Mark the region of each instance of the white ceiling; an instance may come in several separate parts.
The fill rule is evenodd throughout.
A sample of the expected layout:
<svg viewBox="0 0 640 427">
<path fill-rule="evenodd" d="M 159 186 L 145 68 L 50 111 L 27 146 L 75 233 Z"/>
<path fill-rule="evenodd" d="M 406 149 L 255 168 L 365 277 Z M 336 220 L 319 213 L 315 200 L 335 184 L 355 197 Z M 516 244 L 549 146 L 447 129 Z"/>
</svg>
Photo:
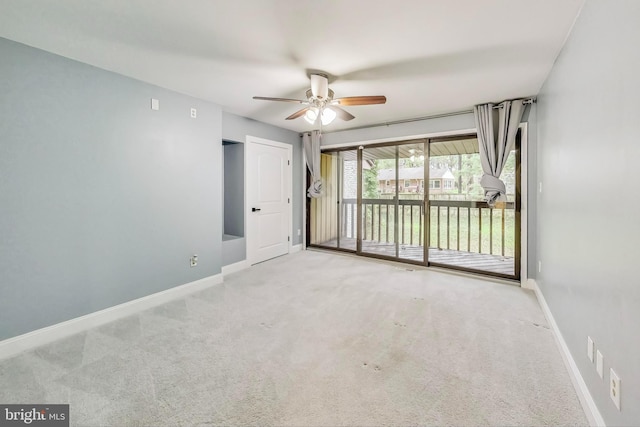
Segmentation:
<svg viewBox="0 0 640 427">
<path fill-rule="evenodd" d="M 536 95 L 543 83 L 568 34 L 584 0 L 234 0 L 0 0 L 0 36 L 218 104 L 226 111 L 297 131 L 309 130 L 310 126 L 301 118 L 290 122 L 283 119 L 301 106 L 294 104 L 252 100 L 253 95 L 304 99 L 310 69 L 328 73 L 336 97 L 368 95 L 385 95 L 389 101 L 384 105 L 346 107 L 357 118 L 349 122 L 336 121 L 324 130 L 336 130 L 472 109 L 473 104 Z"/>
</svg>

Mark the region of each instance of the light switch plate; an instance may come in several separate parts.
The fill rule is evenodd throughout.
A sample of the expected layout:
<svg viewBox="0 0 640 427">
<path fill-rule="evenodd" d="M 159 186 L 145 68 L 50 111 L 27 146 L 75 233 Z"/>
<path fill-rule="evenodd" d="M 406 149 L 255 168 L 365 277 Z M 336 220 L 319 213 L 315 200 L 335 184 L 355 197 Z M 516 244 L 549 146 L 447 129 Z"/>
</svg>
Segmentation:
<svg viewBox="0 0 640 427">
<path fill-rule="evenodd" d="M 159 100 L 157 99 L 153 99 L 152 97 L 151 102 L 151 109 L 155 111 L 159 110 Z"/>
<path fill-rule="evenodd" d="M 603 378 L 603 357 L 602 353 L 598 350 L 597 349 L 596 356 L 596 369 L 598 374 L 601 379 Z"/>
<path fill-rule="evenodd" d="M 590 336 L 588 336 L 587 349 L 587 354 L 590 361 L 593 362 L 594 360 L 594 342 Z"/>
</svg>

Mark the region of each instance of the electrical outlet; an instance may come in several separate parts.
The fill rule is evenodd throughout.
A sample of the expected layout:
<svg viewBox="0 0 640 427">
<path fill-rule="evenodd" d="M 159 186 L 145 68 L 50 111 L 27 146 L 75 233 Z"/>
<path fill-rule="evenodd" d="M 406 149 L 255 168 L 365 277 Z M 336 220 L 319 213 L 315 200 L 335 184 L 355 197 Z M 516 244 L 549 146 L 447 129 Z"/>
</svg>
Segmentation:
<svg viewBox="0 0 640 427">
<path fill-rule="evenodd" d="M 596 369 L 598 374 L 601 379 L 603 378 L 603 357 L 602 353 L 598 350 L 597 349 L 596 356 Z"/>
<path fill-rule="evenodd" d="M 590 336 L 588 336 L 587 347 L 587 355 L 590 361 L 593 362 L 594 360 L 594 342 Z"/>
<path fill-rule="evenodd" d="M 620 412 L 621 406 L 620 408 L 621 392 L 621 381 L 620 379 L 613 369 L 610 369 L 610 387 L 609 385 L 610 392 L 610 396 L 616 407 Z"/>
<path fill-rule="evenodd" d="M 190 266 L 193 267 L 197 266 L 198 260 L 198 255 L 192 255 L 190 259 Z"/>
<path fill-rule="evenodd" d="M 538 264 L 538 272 L 541 273 L 542 265 L 541 261 L 539 261 Z"/>
<path fill-rule="evenodd" d="M 539 193 L 542 193 L 542 182 L 539 182 Z"/>
<path fill-rule="evenodd" d="M 298 229 L 297 231 L 297 235 L 300 236 L 301 234 L 301 229 Z"/>
<path fill-rule="evenodd" d="M 191 108 L 191 118 L 197 118 L 197 112 L 196 108 Z"/>
</svg>

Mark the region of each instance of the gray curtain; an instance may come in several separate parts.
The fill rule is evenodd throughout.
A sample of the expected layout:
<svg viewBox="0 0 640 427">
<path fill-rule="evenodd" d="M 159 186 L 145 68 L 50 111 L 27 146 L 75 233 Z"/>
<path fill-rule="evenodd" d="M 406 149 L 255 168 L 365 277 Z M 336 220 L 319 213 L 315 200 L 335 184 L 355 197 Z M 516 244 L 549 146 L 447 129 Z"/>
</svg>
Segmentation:
<svg viewBox="0 0 640 427">
<path fill-rule="evenodd" d="M 322 183 L 320 165 L 320 159 L 321 155 L 320 150 L 320 139 L 321 135 L 318 130 L 311 131 L 313 132 L 303 134 L 303 143 L 307 165 L 311 175 L 311 182 L 307 194 L 308 197 L 315 198 L 321 197 L 322 193 Z"/>
<path fill-rule="evenodd" d="M 478 137 L 481 163 L 484 173 L 480 182 L 485 192 L 485 201 L 492 207 L 499 201 L 506 201 L 506 191 L 504 182 L 499 179 L 510 152 L 515 144 L 515 139 L 524 110 L 523 99 L 509 101 L 505 101 L 499 104 L 498 108 L 494 108 L 494 104 L 486 104 L 474 106 L 474 114 Z"/>
</svg>

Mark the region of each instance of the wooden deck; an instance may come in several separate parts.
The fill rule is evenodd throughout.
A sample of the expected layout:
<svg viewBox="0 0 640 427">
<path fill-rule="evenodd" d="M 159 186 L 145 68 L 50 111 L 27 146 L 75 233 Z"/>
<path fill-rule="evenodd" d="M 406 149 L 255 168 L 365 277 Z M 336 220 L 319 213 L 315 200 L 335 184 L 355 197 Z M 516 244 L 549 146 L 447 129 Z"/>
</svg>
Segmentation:
<svg viewBox="0 0 640 427">
<path fill-rule="evenodd" d="M 470 252 L 433 248 L 429 248 L 428 258 L 431 263 L 461 267 L 481 271 L 496 273 L 513 276 L 515 263 L 513 257 L 505 257 L 497 255 L 481 254 Z M 386 243 L 379 243 L 375 241 L 363 241 L 362 253 L 396 257 L 396 249 L 394 244 Z M 398 258 L 422 262 L 424 261 L 424 247 L 415 245 L 401 245 L 399 249 Z M 340 248 L 356 251 L 356 239 L 340 239 Z M 332 240 L 320 245 L 325 247 L 336 248 L 337 244 L 336 240 Z"/>
</svg>

